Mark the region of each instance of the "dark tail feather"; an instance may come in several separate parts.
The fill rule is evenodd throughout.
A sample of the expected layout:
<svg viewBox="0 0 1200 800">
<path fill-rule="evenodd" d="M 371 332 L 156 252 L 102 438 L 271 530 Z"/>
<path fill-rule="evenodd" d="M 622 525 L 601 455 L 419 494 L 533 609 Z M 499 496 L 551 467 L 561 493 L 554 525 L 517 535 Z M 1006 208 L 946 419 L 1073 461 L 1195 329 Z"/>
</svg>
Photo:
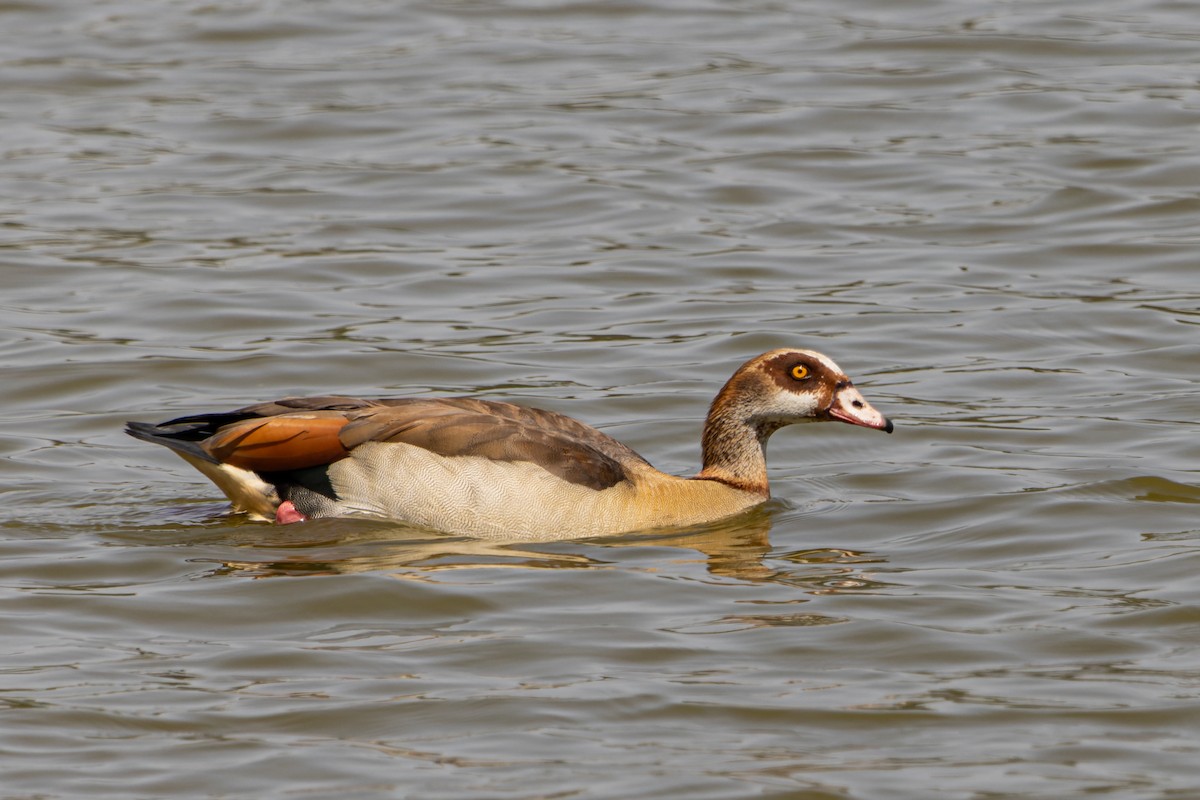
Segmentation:
<svg viewBox="0 0 1200 800">
<path fill-rule="evenodd" d="M 203 424 L 187 421 L 173 421 L 157 424 L 134 421 L 127 421 L 125 429 L 126 433 L 138 439 L 167 447 L 181 454 L 213 463 L 219 463 L 199 446 L 199 442 L 211 435 L 211 431 L 206 432 Z"/>
</svg>

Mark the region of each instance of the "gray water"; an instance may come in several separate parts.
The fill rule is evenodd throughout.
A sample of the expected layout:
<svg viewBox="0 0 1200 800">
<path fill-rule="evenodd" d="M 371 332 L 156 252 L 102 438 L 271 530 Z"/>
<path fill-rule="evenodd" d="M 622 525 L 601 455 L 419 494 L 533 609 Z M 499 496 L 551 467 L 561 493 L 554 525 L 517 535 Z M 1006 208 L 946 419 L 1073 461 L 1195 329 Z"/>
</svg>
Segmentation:
<svg viewBox="0 0 1200 800">
<path fill-rule="evenodd" d="M 59 1 L 0 4 L 0 313 L 4 400 L 0 433 L 0 798 L 212 798 L 1191 798 L 1200 796 L 1200 439 L 1197 430 L 1200 299 L 1200 20 L 1190 2 L 992 2 L 503 3 Z M 698 530 L 565 542 L 479 542 L 375 523 L 330 520 L 278 528 L 231 517 L 217 490 L 168 452 L 122 436 L 121 424 L 299 394 L 474 395 L 551 407 L 602 427 L 669 472 L 695 471 L 701 418 L 714 391 L 743 359 L 778 345 L 824 350 L 897 425 L 895 436 L 830 424 L 780 432 L 770 446 L 774 499 L 759 514 Z"/>
</svg>

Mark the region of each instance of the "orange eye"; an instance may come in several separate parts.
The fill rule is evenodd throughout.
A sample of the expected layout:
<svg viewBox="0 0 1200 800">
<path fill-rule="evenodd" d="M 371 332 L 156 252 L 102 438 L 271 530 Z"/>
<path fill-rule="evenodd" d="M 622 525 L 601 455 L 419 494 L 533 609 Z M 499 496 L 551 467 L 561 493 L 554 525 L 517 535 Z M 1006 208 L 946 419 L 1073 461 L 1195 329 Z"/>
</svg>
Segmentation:
<svg viewBox="0 0 1200 800">
<path fill-rule="evenodd" d="M 797 380 L 803 380 L 809 377 L 810 371 L 808 367 L 802 364 L 798 364 L 791 368 L 791 376 Z"/>
</svg>

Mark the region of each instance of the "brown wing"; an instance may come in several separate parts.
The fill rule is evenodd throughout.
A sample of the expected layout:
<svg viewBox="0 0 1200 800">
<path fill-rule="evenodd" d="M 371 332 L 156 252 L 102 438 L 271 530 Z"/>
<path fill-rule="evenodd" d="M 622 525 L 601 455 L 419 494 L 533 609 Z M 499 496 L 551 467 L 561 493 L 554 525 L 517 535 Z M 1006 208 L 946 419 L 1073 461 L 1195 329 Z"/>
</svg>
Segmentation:
<svg viewBox="0 0 1200 800">
<path fill-rule="evenodd" d="M 598 489 L 607 488 L 627 478 L 623 463 L 646 463 L 637 453 L 602 433 L 571 418 L 552 412 L 504 403 L 467 399 L 413 400 L 379 401 L 380 406 L 350 413 L 351 419 L 339 436 L 347 450 L 369 441 L 407 443 L 447 456 L 478 456 L 504 461 L 529 461 L 568 481 Z"/>
<path fill-rule="evenodd" d="M 568 481 L 601 490 L 627 478 L 623 464 L 646 463 L 636 452 L 597 430 L 561 414 L 504 403 L 467 399 L 399 399 L 367 400 L 339 397 L 292 398 L 250 406 L 232 412 L 184 417 L 154 426 L 131 424 L 131 434 L 224 463 L 259 472 L 284 472 L 329 464 L 347 456 L 356 447 L 369 442 L 399 442 L 415 445 L 445 456 L 476 456 L 505 461 L 529 461 Z"/>
<path fill-rule="evenodd" d="M 260 472 L 282 472 L 327 464 L 346 456 L 348 452 L 338 438 L 339 431 L 349 422 L 348 411 L 373 406 L 373 401 L 331 396 L 327 397 L 291 398 L 249 406 L 234 411 L 186 416 L 155 424 L 129 421 L 125 431 L 138 438 L 166 446 L 188 457 L 216 463 L 225 463 Z"/>
</svg>

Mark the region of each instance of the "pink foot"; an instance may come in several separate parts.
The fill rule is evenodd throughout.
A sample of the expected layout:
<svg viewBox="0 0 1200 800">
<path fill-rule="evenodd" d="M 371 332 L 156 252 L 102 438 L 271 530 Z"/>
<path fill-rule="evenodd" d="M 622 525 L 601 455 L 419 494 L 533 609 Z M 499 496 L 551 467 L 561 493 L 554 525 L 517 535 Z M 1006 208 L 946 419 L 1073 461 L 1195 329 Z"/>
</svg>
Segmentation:
<svg viewBox="0 0 1200 800">
<path fill-rule="evenodd" d="M 307 517 L 296 509 L 292 501 L 288 500 L 283 502 L 277 507 L 275 520 L 277 524 L 289 524 L 306 521 Z"/>
</svg>

